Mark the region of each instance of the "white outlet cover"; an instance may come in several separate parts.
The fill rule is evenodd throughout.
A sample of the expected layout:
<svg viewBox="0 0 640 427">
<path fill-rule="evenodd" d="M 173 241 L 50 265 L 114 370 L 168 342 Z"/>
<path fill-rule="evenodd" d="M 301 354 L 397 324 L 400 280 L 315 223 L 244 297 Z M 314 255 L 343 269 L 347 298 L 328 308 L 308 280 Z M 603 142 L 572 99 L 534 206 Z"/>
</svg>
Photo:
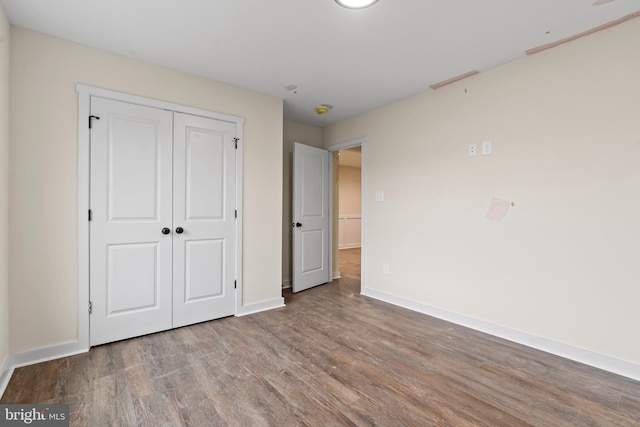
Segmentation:
<svg viewBox="0 0 640 427">
<path fill-rule="evenodd" d="M 378 201 L 384 201 L 384 191 L 376 191 L 375 196 L 375 200 Z"/>
<path fill-rule="evenodd" d="M 492 141 L 488 140 L 482 143 L 482 155 L 488 155 L 492 154 Z"/>
</svg>

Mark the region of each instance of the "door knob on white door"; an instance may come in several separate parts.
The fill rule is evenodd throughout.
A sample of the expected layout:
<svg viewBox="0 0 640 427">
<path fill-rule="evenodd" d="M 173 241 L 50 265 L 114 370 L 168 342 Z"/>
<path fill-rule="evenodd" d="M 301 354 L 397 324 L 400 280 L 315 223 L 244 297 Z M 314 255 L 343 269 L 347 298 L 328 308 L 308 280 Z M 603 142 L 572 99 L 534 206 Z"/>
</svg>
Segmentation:
<svg viewBox="0 0 640 427">
<path fill-rule="evenodd" d="M 185 230 L 181 227 L 177 227 L 175 231 L 176 231 L 177 234 L 182 234 L 184 231 Z"/>
<path fill-rule="evenodd" d="M 165 227 L 162 230 L 162 234 L 166 235 L 170 233 L 171 230 L 169 228 Z"/>
</svg>

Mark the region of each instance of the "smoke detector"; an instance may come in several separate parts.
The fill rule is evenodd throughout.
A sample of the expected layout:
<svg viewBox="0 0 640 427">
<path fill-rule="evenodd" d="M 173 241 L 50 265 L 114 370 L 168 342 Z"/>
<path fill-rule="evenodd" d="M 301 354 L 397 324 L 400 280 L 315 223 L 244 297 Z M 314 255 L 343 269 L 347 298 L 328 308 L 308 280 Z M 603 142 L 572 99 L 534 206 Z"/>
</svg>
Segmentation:
<svg viewBox="0 0 640 427">
<path fill-rule="evenodd" d="M 333 106 L 329 104 L 319 104 L 321 105 L 317 106 L 315 110 L 317 115 L 322 115 L 332 110 L 333 108 Z"/>
</svg>

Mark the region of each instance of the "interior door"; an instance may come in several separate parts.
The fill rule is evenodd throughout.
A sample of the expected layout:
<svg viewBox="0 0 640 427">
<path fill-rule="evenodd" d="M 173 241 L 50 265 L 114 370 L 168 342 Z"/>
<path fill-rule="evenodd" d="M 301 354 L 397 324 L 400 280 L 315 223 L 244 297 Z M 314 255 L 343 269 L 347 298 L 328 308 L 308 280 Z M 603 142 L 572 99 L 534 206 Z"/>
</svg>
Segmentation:
<svg viewBox="0 0 640 427">
<path fill-rule="evenodd" d="M 301 144 L 295 142 L 294 147 L 293 172 L 293 224 L 293 281 L 292 286 L 293 292 L 298 292 L 330 281 L 329 258 L 329 153 L 325 150 Z"/>
<path fill-rule="evenodd" d="M 90 344 L 95 345 L 171 328 L 172 293 L 172 180 L 172 113 L 168 111 L 92 97 L 91 102 L 91 114 L 100 118 L 92 120 L 91 139 L 91 178 L 90 267 L 90 290 L 92 309 L 90 324 Z"/>
<path fill-rule="evenodd" d="M 174 328 L 234 314 L 235 300 L 234 286 L 235 276 L 235 177 L 236 171 L 235 124 L 186 114 L 174 113 L 174 210 L 173 222 L 174 228 L 173 320 Z"/>
</svg>

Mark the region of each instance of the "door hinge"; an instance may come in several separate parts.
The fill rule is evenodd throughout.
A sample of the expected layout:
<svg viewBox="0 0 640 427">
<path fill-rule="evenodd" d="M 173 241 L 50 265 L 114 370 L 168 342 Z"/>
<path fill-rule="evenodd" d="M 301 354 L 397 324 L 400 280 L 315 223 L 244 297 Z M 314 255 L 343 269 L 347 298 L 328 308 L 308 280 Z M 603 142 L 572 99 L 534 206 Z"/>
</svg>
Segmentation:
<svg viewBox="0 0 640 427">
<path fill-rule="evenodd" d="M 88 221 L 92 221 L 92 211 L 90 208 L 88 211 Z"/>
<path fill-rule="evenodd" d="M 235 143 L 235 149 L 239 148 L 238 147 L 238 144 L 239 138 L 233 138 Z"/>
<path fill-rule="evenodd" d="M 93 302 L 89 301 L 88 306 L 88 313 L 91 314 L 92 312 L 92 303 Z"/>
<path fill-rule="evenodd" d="M 100 120 L 100 117 L 94 115 L 90 115 L 88 119 L 88 126 L 90 130 L 92 127 L 92 119 Z"/>
<path fill-rule="evenodd" d="M 238 216 L 238 212 L 239 211 L 235 210 L 235 218 L 239 217 Z"/>
<path fill-rule="evenodd" d="M 234 289 L 237 289 L 237 280 L 234 280 Z"/>
</svg>

